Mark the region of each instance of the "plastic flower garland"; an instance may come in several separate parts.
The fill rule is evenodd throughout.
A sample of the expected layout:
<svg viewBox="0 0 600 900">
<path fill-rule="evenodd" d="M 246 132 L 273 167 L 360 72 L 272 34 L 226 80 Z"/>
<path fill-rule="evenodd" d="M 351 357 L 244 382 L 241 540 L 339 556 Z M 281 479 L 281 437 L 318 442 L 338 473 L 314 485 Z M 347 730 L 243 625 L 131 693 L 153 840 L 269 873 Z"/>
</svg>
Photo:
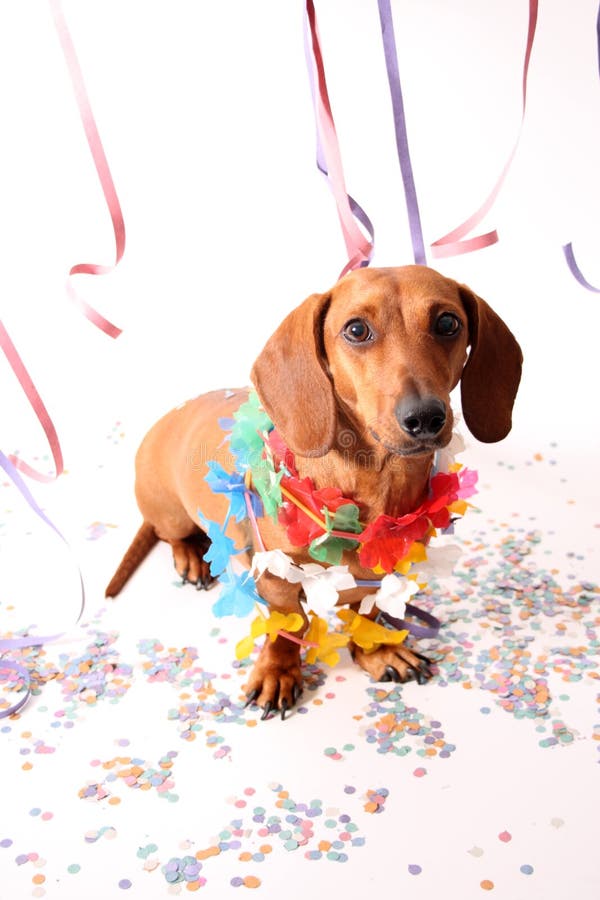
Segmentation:
<svg viewBox="0 0 600 900">
<path fill-rule="evenodd" d="M 407 600 L 424 586 L 428 570 L 451 572 L 456 558 L 454 548 L 430 549 L 427 544 L 439 531 L 450 532 L 454 517 L 464 514 L 469 505 L 465 500 L 476 492 L 477 473 L 451 462 L 446 473 L 439 471 L 431 477 L 428 497 L 415 511 L 399 517 L 381 515 L 366 527 L 361 524 L 359 506 L 344 497 L 338 488 L 316 489 L 310 478 L 300 478 L 292 455 L 262 408 L 254 391 L 230 419 L 221 421 L 235 459 L 235 472 L 227 473 L 217 461 L 208 462 L 207 482 L 214 492 L 228 496 L 229 508 L 222 526 L 199 517 L 212 543 L 205 556 L 212 574 L 223 586 L 212 611 L 218 616 L 246 616 L 257 603 L 267 605 L 258 593 L 254 576 L 268 572 L 302 586 L 303 606 L 311 622 L 303 640 L 295 635 L 305 624 L 300 613 L 286 615 L 273 610 L 267 618 L 258 605 L 259 616 L 252 623 L 250 634 L 236 645 L 236 655 L 241 659 L 250 654 L 256 638 L 266 634 L 272 642 L 280 635 L 307 647 L 307 661 L 335 665 L 339 660 L 338 650 L 351 640 L 369 653 L 383 644 L 402 644 L 409 630 L 388 628 L 366 617 L 375 608 L 399 621 L 404 618 Z M 356 551 L 361 565 L 384 578 L 372 582 L 380 588 L 362 600 L 358 613 L 346 608 L 337 612 L 342 629 L 331 632 L 324 617 L 337 603 L 339 592 L 358 586 L 346 565 L 340 565 L 344 551 Z M 312 558 L 329 567 L 313 563 L 298 565 L 281 550 L 265 551 L 256 519 L 266 514 L 284 527 L 291 545 L 306 548 Z M 231 558 L 247 548 L 237 549 L 225 532 L 232 516 L 239 522 L 249 518 L 261 551 L 255 552 L 250 572 L 235 573 Z"/>
</svg>

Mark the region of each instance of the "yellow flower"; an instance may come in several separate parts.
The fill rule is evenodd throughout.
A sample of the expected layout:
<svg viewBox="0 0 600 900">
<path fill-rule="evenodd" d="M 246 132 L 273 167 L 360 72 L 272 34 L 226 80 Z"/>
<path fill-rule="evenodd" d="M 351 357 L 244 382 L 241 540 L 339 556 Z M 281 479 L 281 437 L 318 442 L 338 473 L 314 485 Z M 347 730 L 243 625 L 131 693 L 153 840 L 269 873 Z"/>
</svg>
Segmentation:
<svg viewBox="0 0 600 900">
<path fill-rule="evenodd" d="M 267 634 L 271 641 L 275 641 L 279 631 L 297 632 L 304 626 L 304 619 L 299 613 L 293 613 L 286 615 L 277 611 L 272 611 L 267 619 L 262 613 L 251 623 L 250 634 L 236 644 L 236 658 L 242 659 L 250 655 L 256 639 L 262 635 Z"/>
<path fill-rule="evenodd" d="M 397 562 L 395 566 L 395 571 L 405 575 L 409 572 L 411 565 L 416 562 L 422 562 L 427 558 L 425 545 L 419 541 L 415 541 L 412 545 L 407 555 Z"/>
<path fill-rule="evenodd" d="M 336 614 L 345 623 L 348 635 L 356 644 L 367 652 L 372 652 L 382 645 L 396 645 L 401 643 L 407 638 L 408 630 L 390 630 L 349 609 L 342 609 Z"/>
<path fill-rule="evenodd" d="M 328 631 L 328 623 L 323 619 L 313 614 L 308 631 L 305 636 L 306 642 L 315 643 L 319 646 L 309 648 L 306 655 L 306 662 L 311 664 L 319 660 L 332 667 L 336 665 L 340 658 L 337 648 L 346 646 L 349 640 L 349 635 Z"/>
</svg>

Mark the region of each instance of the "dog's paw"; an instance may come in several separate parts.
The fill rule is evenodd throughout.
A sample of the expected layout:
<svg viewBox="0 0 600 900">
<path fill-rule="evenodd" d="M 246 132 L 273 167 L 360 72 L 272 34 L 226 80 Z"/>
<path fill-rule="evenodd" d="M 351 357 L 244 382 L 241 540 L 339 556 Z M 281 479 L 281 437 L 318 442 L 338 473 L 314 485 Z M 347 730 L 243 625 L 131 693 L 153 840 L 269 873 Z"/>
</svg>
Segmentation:
<svg viewBox="0 0 600 900">
<path fill-rule="evenodd" d="M 273 643 L 268 639 L 262 649 L 244 689 L 246 693 L 246 706 L 255 704 L 263 708 L 262 720 L 268 719 L 273 711 L 280 710 L 282 721 L 288 712 L 296 703 L 302 692 L 302 679 L 299 647 L 284 638 L 277 638 Z"/>
<path fill-rule="evenodd" d="M 204 554 L 210 545 L 209 539 L 203 534 L 195 534 L 183 540 L 170 542 L 172 549 L 175 568 L 184 583 L 194 584 L 198 590 L 207 590 L 211 587 L 215 580 L 211 574 L 209 565 L 204 559 Z"/>
<path fill-rule="evenodd" d="M 432 676 L 431 661 L 416 651 L 404 646 L 392 645 L 383 645 L 371 653 L 367 652 L 353 643 L 350 648 L 353 660 L 358 664 L 375 680 L 381 682 L 387 682 L 404 683 L 414 679 L 420 684 L 425 684 Z"/>
</svg>

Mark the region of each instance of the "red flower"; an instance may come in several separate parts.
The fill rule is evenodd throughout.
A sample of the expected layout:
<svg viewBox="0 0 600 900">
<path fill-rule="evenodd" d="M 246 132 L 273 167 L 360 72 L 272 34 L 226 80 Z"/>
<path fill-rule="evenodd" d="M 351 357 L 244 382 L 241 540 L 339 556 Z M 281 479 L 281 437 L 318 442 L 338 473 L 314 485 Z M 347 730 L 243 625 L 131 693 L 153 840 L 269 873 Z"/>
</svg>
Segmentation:
<svg viewBox="0 0 600 900">
<path fill-rule="evenodd" d="M 386 515 L 379 516 L 376 521 L 367 526 L 361 537 L 362 546 L 359 552 L 359 563 L 366 568 L 375 568 L 379 565 L 386 573 L 391 573 L 398 561 L 405 557 L 413 543 L 424 538 L 429 528 L 429 519 L 424 515 L 419 515 L 412 513 L 397 519 Z"/>
<path fill-rule="evenodd" d="M 327 488 L 316 490 L 311 479 L 307 477 L 302 479 L 296 478 L 284 477 L 281 482 L 282 486 L 296 497 L 303 505 L 317 516 L 320 520 L 324 521 L 323 507 L 333 513 L 341 506 L 349 502 L 338 488 Z M 325 528 L 321 526 L 290 500 L 286 498 L 279 512 L 279 521 L 286 529 L 289 540 L 294 546 L 301 547 L 308 546 L 314 538 L 318 537 L 325 532 Z"/>
</svg>

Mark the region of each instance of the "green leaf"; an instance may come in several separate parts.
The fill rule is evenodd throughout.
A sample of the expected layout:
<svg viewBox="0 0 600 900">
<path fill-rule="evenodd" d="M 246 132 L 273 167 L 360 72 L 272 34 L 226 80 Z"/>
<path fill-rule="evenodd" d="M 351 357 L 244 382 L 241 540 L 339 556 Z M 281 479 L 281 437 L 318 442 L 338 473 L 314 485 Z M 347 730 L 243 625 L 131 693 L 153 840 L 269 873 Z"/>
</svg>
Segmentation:
<svg viewBox="0 0 600 900">
<path fill-rule="evenodd" d="M 355 503 L 346 503 L 338 508 L 333 515 L 325 506 L 322 511 L 328 531 L 337 530 L 352 533 L 360 533 L 363 529 L 359 519 L 359 510 Z"/>
<path fill-rule="evenodd" d="M 265 512 L 268 516 L 269 514 L 276 523 L 278 516 L 278 510 L 283 501 L 280 487 L 280 483 L 283 476 L 283 472 L 276 473 L 272 463 L 269 459 L 263 459 L 258 466 L 252 467 L 252 479 L 254 487 L 258 493 L 263 503 Z"/>
<path fill-rule="evenodd" d="M 359 546 L 359 542 L 349 539 L 336 537 L 326 534 L 313 540 L 309 547 L 309 552 L 310 556 L 320 562 L 325 562 L 335 565 L 339 565 L 342 560 L 343 552 L 354 550 Z"/>
</svg>

